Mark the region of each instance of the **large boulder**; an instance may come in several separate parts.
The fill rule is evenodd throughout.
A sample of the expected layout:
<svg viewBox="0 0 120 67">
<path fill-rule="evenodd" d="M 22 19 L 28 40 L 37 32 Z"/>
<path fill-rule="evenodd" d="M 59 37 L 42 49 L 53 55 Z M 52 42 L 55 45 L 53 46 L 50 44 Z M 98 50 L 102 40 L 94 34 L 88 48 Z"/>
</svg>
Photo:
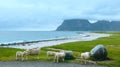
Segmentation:
<svg viewBox="0 0 120 67">
<path fill-rule="evenodd" d="M 74 59 L 73 54 L 73 52 L 71 51 L 65 51 L 66 57 L 65 55 L 65 59 L 70 60 L 70 59 Z"/>
<path fill-rule="evenodd" d="M 98 60 L 103 60 L 107 59 L 107 52 L 106 48 L 102 45 L 98 45 L 96 46 L 90 51 L 91 55 L 93 58 L 93 59 Z"/>
</svg>

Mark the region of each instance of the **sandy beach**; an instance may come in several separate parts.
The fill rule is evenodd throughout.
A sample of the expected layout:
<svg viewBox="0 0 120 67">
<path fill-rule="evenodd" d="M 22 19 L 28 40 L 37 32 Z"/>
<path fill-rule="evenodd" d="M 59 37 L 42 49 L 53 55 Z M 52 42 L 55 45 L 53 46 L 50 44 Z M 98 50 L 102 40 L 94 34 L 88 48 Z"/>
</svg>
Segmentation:
<svg viewBox="0 0 120 67">
<path fill-rule="evenodd" d="M 27 42 L 15 43 L 15 45 L 9 44 L 11 45 L 3 46 L 1 47 L 5 47 L 14 48 L 25 49 L 29 49 L 39 47 L 39 48 L 49 46 L 58 45 L 64 43 L 72 42 L 81 41 L 89 41 L 97 39 L 101 37 L 108 37 L 111 35 L 109 34 L 105 34 L 91 33 L 83 33 L 85 34 L 80 34 L 80 36 L 69 38 L 57 39 L 49 40 L 35 41 Z"/>
</svg>

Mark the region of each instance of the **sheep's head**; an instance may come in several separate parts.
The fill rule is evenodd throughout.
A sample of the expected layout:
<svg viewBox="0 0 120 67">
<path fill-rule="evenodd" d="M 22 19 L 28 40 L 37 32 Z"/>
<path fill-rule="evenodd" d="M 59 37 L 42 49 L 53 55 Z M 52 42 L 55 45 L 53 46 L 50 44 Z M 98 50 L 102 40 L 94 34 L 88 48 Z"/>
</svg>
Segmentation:
<svg viewBox="0 0 120 67">
<path fill-rule="evenodd" d="M 23 51 L 23 55 L 27 55 L 29 53 L 27 51 Z"/>
<path fill-rule="evenodd" d="M 66 52 L 64 50 L 60 50 L 60 52 Z"/>
<path fill-rule="evenodd" d="M 91 56 L 91 53 L 89 51 L 89 56 Z"/>
</svg>

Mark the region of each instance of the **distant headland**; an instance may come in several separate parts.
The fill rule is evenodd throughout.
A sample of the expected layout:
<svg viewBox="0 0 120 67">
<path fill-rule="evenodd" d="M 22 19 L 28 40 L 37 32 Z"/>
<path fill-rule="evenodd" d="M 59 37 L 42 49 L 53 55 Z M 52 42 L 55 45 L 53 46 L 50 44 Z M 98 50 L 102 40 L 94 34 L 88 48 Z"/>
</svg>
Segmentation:
<svg viewBox="0 0 120 67">
<path fill-rule="evenodd" d="M 55 30 L 58 31 L 120 31 L 120 21 L 113 21 L 103 20 L 99 20 L 94 23 L 90 23 L 89 20 L 85 19 L 68 19 L 64 20 L 62 24 Z"/>
</svg>

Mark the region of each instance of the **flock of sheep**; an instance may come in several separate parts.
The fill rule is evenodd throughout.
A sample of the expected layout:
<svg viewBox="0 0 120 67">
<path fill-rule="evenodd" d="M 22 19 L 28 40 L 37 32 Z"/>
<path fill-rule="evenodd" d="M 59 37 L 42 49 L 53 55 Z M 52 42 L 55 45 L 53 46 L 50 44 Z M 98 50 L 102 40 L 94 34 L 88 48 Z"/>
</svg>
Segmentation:
<svg viewBox="0 0 120 67">
<path fill-rule="evenodd" d="M 35 48 L 33 49 L 28 49 L 24 51 L 17 51 L 16 54 L 16 60 L 18 60 L 18 57 L 21 57 L 23 62 L 24 59 L 25 57 L 27 61 L 28 57 L 28 55 L 37 55 L 37 59 L 39 59 L 40 49 L 41 48 Z"/>
<path fill-rule="evenodd" d="M 33 49 L 28 49 L 24 51 L 17 51 L 16 54 L 16 60 L 18 60 L 18 57 L 21 57 L 22 61 L 25 59 L 27 60 L 28 59 L 28 55 L 36 55 L 38 60 L 39 58 L 39 57 L 41 49 L 39 48 L 35 48 Z M 58 64 L 59 60 L 65 61 L 64 60 L 66 55 L 65 50 L 60 50 L 60 52 L 51 51 L 47 51 L 46 55 L 47 53 L 47 58 L 50 56 L 54 56 L 54 62 L 57 62 Z M 86 53 L 81 53 L 81 61 L 85 63 L 86 65 L 86 62 L 89 58 L 90 60 L 90 52 L 84 52 Z"/>
</svg>

